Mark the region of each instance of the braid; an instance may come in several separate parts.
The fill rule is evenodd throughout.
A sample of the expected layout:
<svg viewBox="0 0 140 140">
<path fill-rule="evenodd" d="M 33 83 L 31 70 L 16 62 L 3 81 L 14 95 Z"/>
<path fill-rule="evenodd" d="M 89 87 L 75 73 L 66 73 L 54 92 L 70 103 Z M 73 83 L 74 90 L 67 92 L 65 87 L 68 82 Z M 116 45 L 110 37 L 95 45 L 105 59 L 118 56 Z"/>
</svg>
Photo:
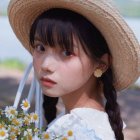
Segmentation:
<svg viewBox="0 0 140 140">
<path fill-rule="evenodd" d="M 118 106 L 117 99 L 117 94 L 115 89 L 112 83 L 113 83 L 113 76 L 112 71 L 110 68 L 102 75 L 101 80 L 103 83 L 103 89 L 104 95 L 107 101 L 105 107 L 105 109 L 109 117 L 109 120 L 112 128 L 115 134 L 116 140 L 124 140 L 124 136 L 122 131 L 123 129 L 123 123 L 121 118 L 119 104 Z"/>
<path fill-rule="evenodd" d="M 43 96 L 44 100 L 43 105 L 44 110 L 44 114 L 48 124 L 56 117 L 56 111 L 57 113 L 56 105 L 58 101 L 58 97 L 50 97 L 45 95 Z"/>
</svg>

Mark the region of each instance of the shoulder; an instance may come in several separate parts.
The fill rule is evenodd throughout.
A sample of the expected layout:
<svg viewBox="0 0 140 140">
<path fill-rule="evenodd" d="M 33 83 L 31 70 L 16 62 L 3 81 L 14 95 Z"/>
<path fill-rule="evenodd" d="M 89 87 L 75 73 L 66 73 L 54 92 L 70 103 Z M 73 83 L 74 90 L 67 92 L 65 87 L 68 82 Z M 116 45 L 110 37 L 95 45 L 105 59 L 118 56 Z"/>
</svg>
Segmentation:
<svg viewBox="0 0 140 140">
<path fill-rule="evenodd" d="M 107 113 L 105 112 L 90 108 L 77 108 L 73 110 L 72 109 L 72 113 L 76 115 L 82 119 L 83 120 L 84 120 L 87 125 L 93 129 L 98 136 L 99 137 L 103 140 L 115 140 L 115 137 L 114 132 L 111 127 L 108 117 Z"/>
<path fill-rule="evenodd" d="M 60 136 L 65 137 L 72 140 L 101 140 L 95 133 L 95 132 L 92 128 L 88 127 L 86 123 L 81 119 L 77 116 L 72 113 L 71 114 L 67 114 L 61 117 L 57 120 L 49 127 L 47 131 L 52 134 L 58 137 Z"/>
<path fill-rule="evenodd" d="M 108 118 L 106 113 L 99 111 L 94 110 L 89 108 L 75 108 L 77 109 L 73 109 L 69 114 L 64 115 L 56 120 L 49 128 L 47 131 L 49 131 L 57 133 L 57 135 L 63 135 L 63 134 L 68 136 L 68 132 L 72 132 L 73 135 L 75 140 L 81 139 L 82 140 L 115 140 L 113 131 L 112 130 L 109 124 Z"/>
</svg>

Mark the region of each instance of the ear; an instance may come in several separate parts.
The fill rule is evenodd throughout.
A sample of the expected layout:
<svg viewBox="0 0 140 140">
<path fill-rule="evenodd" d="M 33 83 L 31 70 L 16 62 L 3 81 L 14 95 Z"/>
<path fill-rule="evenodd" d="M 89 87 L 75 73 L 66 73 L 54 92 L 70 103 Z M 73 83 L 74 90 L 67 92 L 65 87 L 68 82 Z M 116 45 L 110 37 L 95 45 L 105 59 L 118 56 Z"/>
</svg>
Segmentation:
<svg viewBox="0 0 140 140">
<path fill-rule="evenodd" d="M 111 62 L 112 60 L 110 55 L 106 53 L 100 58 L 101 62 L 98 67 L 98 68 L 102 70 L 103 73 L 108 69 L 111 64 Z"/>
</svg>

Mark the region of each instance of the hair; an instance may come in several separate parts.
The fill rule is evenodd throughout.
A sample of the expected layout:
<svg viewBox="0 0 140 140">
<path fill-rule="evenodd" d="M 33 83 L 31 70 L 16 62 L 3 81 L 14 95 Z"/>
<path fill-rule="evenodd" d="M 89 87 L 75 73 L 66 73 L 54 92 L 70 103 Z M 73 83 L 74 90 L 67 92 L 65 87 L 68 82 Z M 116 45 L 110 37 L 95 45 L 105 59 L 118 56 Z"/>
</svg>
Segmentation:
<svg viewBox="0 0 140 140">
<path fill-rule="evenodd" d="M 100 59 L 105 53 L 109 54 L 110 57 L 111 55 L 106 41 L 98 29 L 89 21 L 86 18 L 79 14 L 65 9 L 54 8 L 47 11 L 43 13 L 39 16 L 37 17 L 32 26 L 30 32 L 30 42 L 31 46 L 34 46 L 35 33 L 37 33 L 39 36 L 42 42 L 51 47 L 54 47 L 59 46 L 66 50 L 71 51 L 73 50 L 73 38 L 71 37 L 75 36 L 80 42 L 86 54 L 92 58 L 100 63 L 102 63 Z M 111 68 L 110 66 L 107 70 L 98 80 L 102 83 L 104 96 L 106 99 L 105 111 L 107 112 L 111 126 L 114 132 L 115 136 L 117 140 L 124 140 L 123 131 L 122 133 L 123 127 L 123 123 L 121 118 L 119 104 L 118 106 L 117 99 L 117 94 L 113 84 L 114 79 L 113 73 Z M 47 122 L 50 123 L 56 116 L 56 105 L 58 101 L 58 98 L 50 97 L 44 95 L 44 101 L 43 105 Z"/>
</svg>

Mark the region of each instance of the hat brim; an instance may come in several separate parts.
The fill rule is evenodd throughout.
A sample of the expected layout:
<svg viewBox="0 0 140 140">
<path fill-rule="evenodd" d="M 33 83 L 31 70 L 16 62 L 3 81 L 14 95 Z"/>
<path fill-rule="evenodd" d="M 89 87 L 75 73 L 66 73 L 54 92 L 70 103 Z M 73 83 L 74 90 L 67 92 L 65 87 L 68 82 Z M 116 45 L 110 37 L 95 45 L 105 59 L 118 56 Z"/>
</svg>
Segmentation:
<svg viewBox="0 0 140 140">
<path fill-rule="evenodd" d="M 124 20 L 116 9 L 111 3 L 106 0 L 12 0 L 9 5 L 8 9 L 8 13 L 9 19 L 11 26 L 17 37 L 21 42 L 26 49 L 30 52 L 29 38 L 29 34 L 31 26 L 38 15 L 39 15 L 45 11 L 52 8 L 63 8 L 71 10 L 76 12 L 84 16 L 85 17 L 98 28 L 103 35 L 106 40 L 110 50 L 112 57 L 112 67 L 114 75 L 114 85 L 116 89 L 117 90 L 121 90 L 127 88 L 130 84 L 134 83 L 140 74 L 140 49 L 139 44 L 132 31 L 128 26 Z"/>
</svg>

